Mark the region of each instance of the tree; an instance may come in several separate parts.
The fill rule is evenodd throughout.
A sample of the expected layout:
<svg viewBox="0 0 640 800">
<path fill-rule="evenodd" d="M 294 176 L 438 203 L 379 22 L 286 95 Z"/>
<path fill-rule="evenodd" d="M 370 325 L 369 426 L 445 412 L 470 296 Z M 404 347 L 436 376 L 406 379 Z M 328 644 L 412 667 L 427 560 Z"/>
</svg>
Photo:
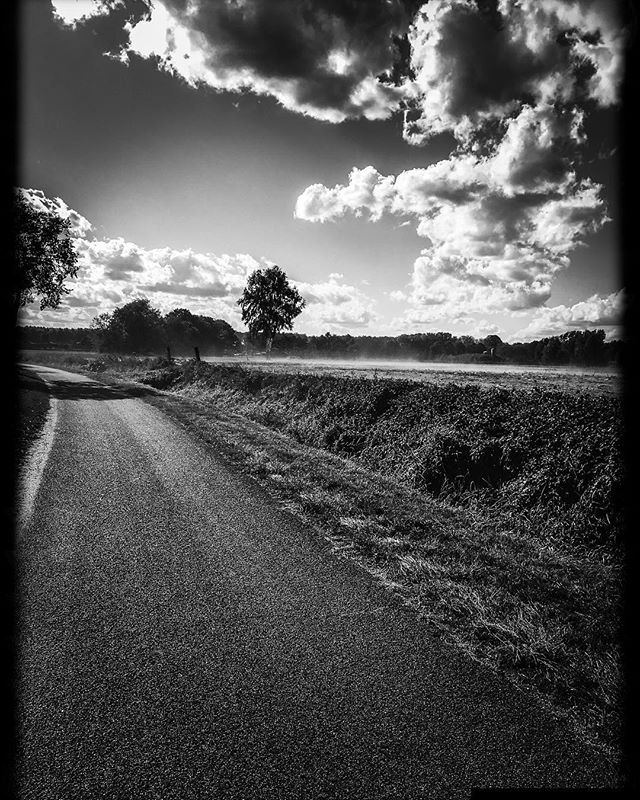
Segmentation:
<svg viewBox="0 0 640 800">
<path fill-rule="evenodd" d="M 493 350 L 495 352 L 497 348 L 503 344 L 502 340 L 497 334 L 491 334 L 486 336 L 482 341 L 486 349 L 490 352 Z"/>
<path fill-rule="evenodd" d="M 164 322 L 168 343 L 174 353 L 183 353 L 192 352 L 196 346 L 204 353 L 216 355 L 232 352 L 238 347 L 238 341 L 234 331 L 226 321 L 202 315 L 194 315 L 188 309 L 178 308 L 167 313 L 164 317 Z"/>
<path fill-rule="evenodd" d="M 93 322 L 94 327 L 101 333 L 102 343 L 102 349 L 108 351 L 132 353 L 139 352 L 157 352 L 163 348 L 165 340 L 163 321 L 160 312 L 151 306 L 148 298 L 140 298 L 115 309 L 112 313 L 105 313 L 95 318 Z"/>
<path fill-rule="evenodd" d="M 248 326 L 250 337 L 255 338 L 259 335 L 264 335 L 266 354 L 270 354 L 273 340 L 278 332 L 292 329 L 294 318 L 299 315 L 305 306 L 305 302 L 296 288 L 290 285 L 285 273 L 276 265 L 272 267 L 254 271 L 249 277 L 241 298 L 237 302 L 242 311 L 242 320 Z"/>
<path fill-rule="evenodd" d="M 172 351 L 177 354 L 187 352 L 191 353 L 195 347 L 200 345 L 199 338 L 199 333 L 194 315 L 186 309 L 178 308 L 167 313 L 164 317 L 164 322 L 167 339 Z"/>
<path fill-rule="evenodd" d="M 41 309 L 56 308 L 64 295 L 71 291 L 63 285 L 66 279 L 76 277 L 78 269 L 77 264 L 78 257 L 73 244 L 69 221 L 52 212 L 37 209 L 27 201 L 20 191 L 15 191 L 14 196 L 15 254 L 14 277 L 12 289 L 12 300 L 15 317 L 20 308 L 39 297 Z"/>
</svg>

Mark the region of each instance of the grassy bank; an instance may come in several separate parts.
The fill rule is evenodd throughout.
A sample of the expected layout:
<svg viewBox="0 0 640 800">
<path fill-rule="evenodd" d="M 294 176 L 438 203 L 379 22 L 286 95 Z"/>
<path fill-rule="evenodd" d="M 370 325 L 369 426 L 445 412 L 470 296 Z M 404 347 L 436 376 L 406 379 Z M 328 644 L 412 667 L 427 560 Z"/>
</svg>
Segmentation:
<svg viewBox="0 0 640 800">
<path fill-rule="evenodd" d="M 32 443 L 39 437 L 45 422 L 50 405 L 49 394 L 43 381 L 30 374 L 20 371 L 18 375 L 17 390 L 14 397 L 16 426 L 15 437 L 15 460 L 18 467 L 22 464 Z"/>
<path fill-rule="evenodd" d="M 344 555 L 357 560 L 432 622 L 433 629 L 487 665 L 536 690 L 555 711 L 570 716 L 581 735 L 614 752 L 620 724 L 620 678 L 619 635 L 622 548 L 619 493 L 622 468 L 619 455 L 620 413 L 618 397 L 552 390 L 482 387 L 460 381 L 442 384 L 404 380 L 371 380 L 203 364 L 102 358 L 73 363 L 70 356 L 61 365 L 107 376 L 139 380 L 168 392 L 151 400 L 226 451 L 227 456 L 266 485 L 275 498 L 319 528 Z"/>
<path fill-rule="evenodd" d="M 196 396 L 205 391 L 214 403 L 247 416 L 298 441 L 356 461 L 361 466 L 391 478 L 408 488 L 470 508 L 491 510 L 495 514 L 508 515 L 511 525 L 522 526 L 533 536 L 569 549 L 610 556 L 620 543 L 621 521 L 620 400 L 548 390 L 487 389 L 458 383 L 443 385 L 388 379 L 372 381 L 368 379 L 274 373 L 239 367 L 191 363 L 160 366 L 142 378 L 160 389 L 170 388 Z"/>
</svg>

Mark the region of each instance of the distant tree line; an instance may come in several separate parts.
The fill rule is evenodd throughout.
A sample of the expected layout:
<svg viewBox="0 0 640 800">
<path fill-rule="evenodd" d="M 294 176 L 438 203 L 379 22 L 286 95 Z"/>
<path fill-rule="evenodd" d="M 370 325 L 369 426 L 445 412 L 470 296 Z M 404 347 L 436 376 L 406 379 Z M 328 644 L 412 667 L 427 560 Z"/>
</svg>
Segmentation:
<svg viewBox="0 0 640 800">
<path fill-rule="evenodd" d="M 605 332 L 601 329 L 574 331 L 529 342 L 509 344 L 495 334 L 479 339 L 467 335 L 456 336 L 446 332 L 407 334 L 394 337 L 386 336 L 380 337 L 325 334 L 321 336 L 309 336 L 297 333 L 281 333 L 273 348 L 273 354 L 312 358 L 391 359 L 426 361 L 507 363 L 553 365 L 598 366 L 619 363 L 622 343 L 617 340 L 605 342 Z"/>
<path fill-rule="evenodd" d="M 411 334 L 389 337 L 337 335 L 309 336 L 291 332 L 294 318 L 304 309 L 305 302 L 280 268 L 275 265 L 251 274 L 241 298 L 237 301 L 249 334 L 236 333 L 227 322 L 178 308 L 164 315 L 143 297 L 95 318 L 91 328 L 54 328 L 27 326 L 18 329 L 18 346 L 24 349 L 68 349 L 150 354 L 169 350 L 176 355 L 191 355 L 196 347 L 205 355 L 231 354 L 239 349 L 310 358 L 317 357 L 435 361 L 483 361 L 525 364 L 593 366 L 621 363 L 621 341 L 606 342 L 604 330 L 573 331 L 531 342 L 508 344 L 495 335 L 479 339 L 442 332 Z M 64 281 L 77 275 L 77 255 L 73 247 L 70 224 L 53 212 L 35 209 L 17 189 L 14 193 L 15 257 L 11 272 L 11 301 L 14 318 L 23 306 L 38 299 L 41 309 L 58 307 L 63 296 L 69 292 Z"/>
<path fill-rule="evenodd" d="M 622 343 L 617 340 L 606 342 L 603 329 L 570 332 L 529 342 L 506 343 L 494 334 L 481 339 L 470 336 L 456 336 L 446 332 L 407 334 L 396 336 L 359 336 L 326 334 L 317 336 L 283 332 L 273 341 L 272 356 L 385 360 L 391 359 L 429 361 L 590 366 L 601 366 L 619 363 Z M 26 349 L 69 349 L 124 353 L 161 354 L 169 347 L 173 356 L 193 356 L 196 346 L 202 355 L 229 355 L 244 351 L 259 352 L 265 349 L 264 336 L 235 332 L 227 322 L 206 316 L 193 314 L 186 309 L 175 309 L 163 315 L 145 299 L 139 299 L 97 317 L 92 328 L 54 328 L 27 326 L 20 329 L 21 348 Z"/>
<path fill-rule="evenodd" d="M 148 299 L 141 298 L 96 317 L 91 328 L 57 328 L 26 326 L 19 329 L 20 347 L 24 349 L 55 349 L 96 351 L 127 354 L 164 354 L 168 349 L 173 356 L 193 356 L 195 346 L 202 355 L 217 355 L 232 354 L 241 344 L 232 328 L 226 321 L 192 313 L 186 309 L 179 308 L 162 315 L 160 311 L 152 307 Z"/>
<path fill-rule="evenodd" d="M 602 329 L 571 331 L 563 334 L 525 343 L 501 344 L 495 350 L 499 357 L 508 362 L 525 364 L 598 366 L 621 363 L 622 344 L 621 340 L 605 341 L 605 333 Z"/>
<path fill-rule="evenodd" d="M 44 350 L 48 349 L 63 350 L 94 351 L 98 349 L 99 345 L 95 331 L 90 328 L 58 328 L 35 326 L 28 326 L 18 327 L 19 346 L 23 349 L 29 349 Z"/>
</svg>

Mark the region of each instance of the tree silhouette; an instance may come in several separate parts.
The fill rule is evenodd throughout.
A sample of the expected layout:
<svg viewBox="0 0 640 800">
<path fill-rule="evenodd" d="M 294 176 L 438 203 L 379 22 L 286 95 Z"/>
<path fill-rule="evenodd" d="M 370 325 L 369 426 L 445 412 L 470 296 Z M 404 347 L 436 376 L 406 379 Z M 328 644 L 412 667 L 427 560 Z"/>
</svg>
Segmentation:
<svg viewBox="0 0 640 800">
<path fill-rule="evenodd" d="M 237 302 L 242 311 L 242 320 L 248 326 L 250 337 L 255 338 L 261 334 L 265 336 L 265 347 L 267 355 L 270 354 L 274 338 L 279 331 L 292 329 L 294 318 L 299 315 L 305 306 L 305 302 L 296 288 L 290 285 L 286 275 L 278 266 L 274 266 L 261 270 L 256 270 L 249 277 L 241 298 Z"/>
<path fill-rule="evenodd" d="M 166 314 L 163 319 L 168 344 L 173 352 L 183 354 L 192 352 L 197 347 L 204 353 L 217 355 L 236 350 L 238 343 L 237 337 L 231 326 L 224 320 L 216 319 L 203 315 L 196 315 L 183 308 L 176 308 Z"/>
<path fill-rule="evenodd" d="M 151 306 L 148 298 L 139 298 L 117 308 L 111 313 L 105 313 L 95 318 L 92 326 L 100 332 L 103 350 L 115 352 L 133 353 L 158 352 L 164 345 L 164 330 L 162 317 L 159 311 Z"/>
<path fill-rule="evenodd" d="M 12 288 L 12 302 L 16 318 L 19 309 L 39 297 L 41 309 L 55 308 L 59 305 L 63 295 L 70 292 L 64 285 L 64 281 L 77 275 L 77 263 L 78 257 L 73 244 L 69 221 L 52 212 L 37 209 L 26 200 L 19 190 L 14 195 L 14 223 L 15 237 L 14 270 Z"/>
</svg>

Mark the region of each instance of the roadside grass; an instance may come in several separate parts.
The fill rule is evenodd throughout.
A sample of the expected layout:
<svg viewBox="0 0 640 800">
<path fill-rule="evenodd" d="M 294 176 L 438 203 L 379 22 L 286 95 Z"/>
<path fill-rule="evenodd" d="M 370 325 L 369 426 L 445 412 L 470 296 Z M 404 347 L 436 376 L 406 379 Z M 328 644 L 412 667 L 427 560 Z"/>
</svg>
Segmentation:
<svg viewBox="0 0 640 800">
<path fill-rule="evenodd" d="M 22 464 L 32 444 L 40 435 L 46 419 L 50 404 L 49 394 L 43 381 L 34 376 L 19 372 L 18 377 L 17 390 L 14 396 L 16 429 L 14 433 L 14 454 L 17 468 Z"/>
<path fill-rule="evenodd" d="M 327 452 L 306 446 L 222 407 L 203 391 L 198 396 L 181 394 L 183 403 L 175 407 L 173 397 L 151 398 L 198 433 L 223 446 L 228 457 L 263 484 L 279 503 L 328 537 L 337 553 L 357 561 L 432 624 L 433 630 L 490 668 L 508 675 L 516 684 L 535 690 L 548 707 L 573 721 L 578 735 L 614 755 L 619 745 L 621 719 L 619 629 L 622 572 L 617 565 L 561 551 L 521 530 L 514 530 L 508 515 L 502 518 L 470 511 L 405 488 L 398 483 Z"/>
<path fill-rule="evenodd" d="M 99 373 L 108 372 L 112 374 L 120 373 L 127 375 L 137 372 L 141 374 L 158 359 L 152 357 L 144 358 L 137 356 L 123 356 L 86 351 L 32 350 L 27 350 L 20 353 L 20 360 L 26 363 L 31 363 L 63 369 L 76 370 L 92 373 Z"/>
<path fill-rule="evenodd" d="M 291 420 L 294 408 L 284 395 L 279 409 L 257 389 L 252 396 L 197 379 L 184 382 L 184 368 L 158 360 L 112 360 L 101 372 L 101 378 L 141 381 L 164 390 L 144 399 L 162 408 L 224 454 L 227 460 L 265 486 L 277 502 L 327 536 L 338 556 L 354 559 L 430 622 L 432 630 L 490 668 L 505 675 L 517 685 L 531 689 L 552 711 L 571 720 L 578 735 L 618 760 L 622 720 L 621 617 L 623 574 L 621 552 L 606 542 L 590 547 L 563 540 L 553 507 L 540 505 L 524 513 L 443 492 L 436 497 L 401 480 L 401 473 L 370 469 L 356 460 L 283 434 L 283 419 Z M 70 363 L 68 357 L 57 365 L 96 374 L 89 361 Z"/>
</svg>

